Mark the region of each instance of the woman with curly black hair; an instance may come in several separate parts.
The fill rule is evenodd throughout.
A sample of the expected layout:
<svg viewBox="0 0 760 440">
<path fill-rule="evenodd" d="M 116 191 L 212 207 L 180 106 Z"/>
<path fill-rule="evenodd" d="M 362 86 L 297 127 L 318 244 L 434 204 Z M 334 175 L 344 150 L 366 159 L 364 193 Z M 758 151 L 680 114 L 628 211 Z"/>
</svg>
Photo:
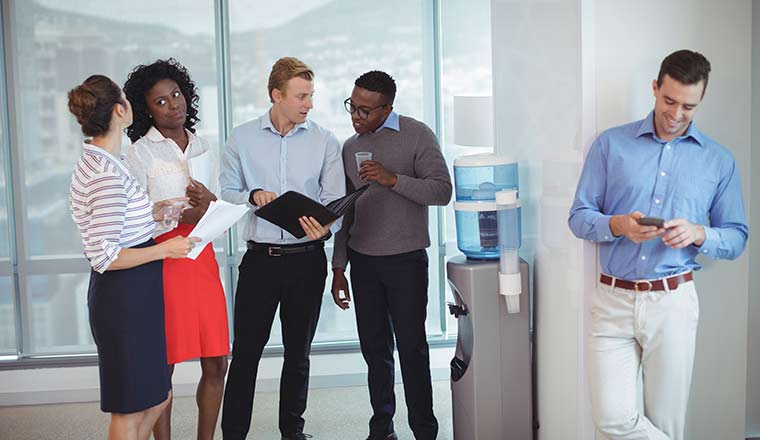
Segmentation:
<svg viewBox="0 0 760 440">
<path fill-rule="evenodd" d="M 146 189 L 151 200 L 155 202 L 185 195 L 190 198 L 190 207 L 182 211 L 178 225 L 157 237 L 156 241 L 161 242 L 178 235 L 186 236 L 206 211 L 211 201 L 216 200 L 216 159 L 207 142 L 194 134 L 194 127 L 198 121 L 198 97 L 196 87 L 185 67 L 172 58 L 147 65 L 137 66 L 129 76 L 124 88 L 125 93 L 133 106 L 134 122 L 126 131 L 133 143 L 126 151 L 126 162 L 140 184 Z M 199 412 L 198 421 L 198 439 L 212 439 L 222 399 L 229 347 L 229 339 L 226 303 L 212 244 L 208 244 L 196 259 L 166 260 L 163 267 L 167 358 L 171 375 L 177 363 L 199 357 L 202 373 L 196 397 Z M 153 429 L 156 440 L 170 439 L 170 403 Z M 206 172 L 199 173 L 197 167 L 206 166 Z M 199 181 L 201 173 L 207 177 L 205 182 Z"/>
</svg>

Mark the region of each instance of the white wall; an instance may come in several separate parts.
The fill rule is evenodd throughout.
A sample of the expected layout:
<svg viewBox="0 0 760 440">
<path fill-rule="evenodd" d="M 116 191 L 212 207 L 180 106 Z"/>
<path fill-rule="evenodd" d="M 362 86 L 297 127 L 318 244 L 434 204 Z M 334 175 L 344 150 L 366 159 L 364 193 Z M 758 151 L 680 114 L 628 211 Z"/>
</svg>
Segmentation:
<svg viewBox="0 0 760 440">
<path fill-rule="evenodd" d="M 538 420 L 540 424 L 539 439 L 590 439 L 590 421 L 587 415 L 584 359 L 581 346 L 585 312 L 583 301 L 586 283 L 593 278 L 595 264 L 593 248 L 574 238 L 567 226 L 567 217 L 582 164 L 584 149 L 591 135 L 583 122 L 584 108 L 590 101 L 584 100 L 581 13 L 579 1 L 492 0 L 492 58 L 497 152 L 514 156 L 519 160 L 520 193 L 523 209 L 523 244 L 521 255 L 532 263 L 536 312 L 536 335 Z"/>
<path fill-rule="evenodd" d="M 597 1 L 595 17 L 596 37 L 597 126 L 599 130 L 643 117 L 652 109 L 651 81 L 656 77 L 661 59 L 674 50 L 688 48 L 702 52 L 712 63 L 712 71 L 706 95 L 694 121 L 701 130 L 730 149 L 738 162 L 746 201 L 749 194 L 750 164 L 751 10 L 749 1 L 672 0 L 668 1 L 641 0 L 636 2 L 622 1 Z M 696 275 L 701 311 L 686 437 L 690 439 L 743 439 L 745 434 L 746 370 L 747 358 L 748 257 L 746 253 L 736 262 L 700 260 L 706 267 Z"/>
<path fill-rule="evenodd" d="M 750 0 L 714 2 L 707 0 L 636 1 L 612 0 L 492 0 L 492 22 L 495 110 L 498 150 L 519 158 L 527 256 L 534 256 L 535 291 L 537 304 L 539 439 L 591 439 L 583 358 L 586 319 L 585 293 L 594 285 L 596 262 L 594 252 L 570 236 L 566 226 L 567 210 L 584 154 L 595 134 L 609 127 L 645 117 L 652 107 L 651 81 L 655 78 L 662 58 L 676 49 L 689 48 L 703 52 L 714 65 L 709 88 L 696 120 L 699 128 L 731 149 L 736 157 L 743 180 L 745 199 L 749 197 L 750 159 L 750 43 L 751 17 Z M 745 431 L 747 356 L 748 258 L 746 254 L 736 262 L 704 262 L 706 268 L 697 275 L 701 315 L 687 433 L 689 439 L 743 440 Z"/>
</svg>

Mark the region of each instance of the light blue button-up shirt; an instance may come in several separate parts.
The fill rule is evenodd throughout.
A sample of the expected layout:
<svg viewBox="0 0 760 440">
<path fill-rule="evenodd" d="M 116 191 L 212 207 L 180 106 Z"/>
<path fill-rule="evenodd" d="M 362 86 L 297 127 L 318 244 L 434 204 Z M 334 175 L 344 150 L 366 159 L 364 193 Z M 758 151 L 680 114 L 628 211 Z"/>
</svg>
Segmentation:
<svg viewBox="0 0 760 440">
<path fill-rule="evenodd" d="M 697 253 L 716 259 L 734 259 L 740 255 L 746 244 L 748 233 L 738 170 L 732 154 L 725 148 L 699 131 L 692 122 L 684 135 L 668 142 L 660 139 L 655 135 L 652 112 L 645 119 L 606 130 L 596 140 L 588 153 L 569 218 L 570 228 L 577 237 L 599 243 L 602 271 L 615 277 L 630 280 L 652 279 L 702 268 L 695 260 Z M 692 245 L 682 249 L 671 249 L 659 238 L 636 244 L 624 237 L 614 237 L 610 229 L 609 220 L 614 215 L 628 214 L 637 210 L 651 217 L 661 217 L 667 220 L 681 218 L 704 226 L 706 238 L 701 246 Z"/>
<path fill-rule="evenodd" d="M 400 131 L 399 117 L 396 112 L 392 111 L 380 127 L 379 127 L 374 131 L 375 133 L 387 128 L 393 129 L 395 131 Z"/>
<path fill-rule="evenodd" d="M 322 203 L 326 204 L 345 195 L 345 177 L 340 144 L 334 134 L 309 120 L 294 127 L 290 132 L 283 136 L 274 128 L 268 112 L 260 117 L 234 128 L 228 139 L 221 164 L 220 185 L 222 199 L 230 203 L 251 205 L 248 200 L 251 190 L 259 188 L 280 195 L 289 190 L 294 190 Z M 308 236 L 298 240 L 286 231 L 256 216 L 251 211 L 246 218 L 246 239 L 261 243 L 290 244 L 309 241 Z M 340 219 L 330 229 L 335 233 L 340 229 Z"/>
</svg>

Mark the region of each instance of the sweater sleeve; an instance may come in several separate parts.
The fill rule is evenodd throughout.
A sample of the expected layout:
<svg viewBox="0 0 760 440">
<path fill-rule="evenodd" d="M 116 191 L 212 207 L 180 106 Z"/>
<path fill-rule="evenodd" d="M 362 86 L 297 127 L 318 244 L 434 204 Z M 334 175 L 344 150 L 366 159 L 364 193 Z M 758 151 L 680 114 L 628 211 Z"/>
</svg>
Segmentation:
<svg viewBox="0 0 760 440">
<path fill-rule="evenodd" d="M 434 133 L 425 126 L 416 141 L 416 152 L 414 160 L 414 168 L 415 176 L 397 175 L 398 181 L 392 188 L 397 193 L 410 200 L 423 206 L 448 204 L 451 198 L 452 188 L 450 176 L 445 161 Z"/>
</svg>

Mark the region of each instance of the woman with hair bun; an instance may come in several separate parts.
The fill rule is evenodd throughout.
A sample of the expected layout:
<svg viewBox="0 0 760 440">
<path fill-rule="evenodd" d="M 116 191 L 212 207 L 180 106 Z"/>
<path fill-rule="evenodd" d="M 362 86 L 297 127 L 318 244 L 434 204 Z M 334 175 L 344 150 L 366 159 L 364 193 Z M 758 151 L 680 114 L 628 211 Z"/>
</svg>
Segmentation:
<svg viewBox="0 0 760 440">
<path fill-rule="evenodd" d="M 198 110 L 198 97 L 196 87 L 185 67 L 172 58 L 136 67 L 129 76 L 124 88 L 127 97 L 134 106 L 134 123 L 126 131 L 133 143 L 126 151 L 126 162 L 137 179 L 146 189 L 151 200 L 159 202 L 168 198 L 188 195 L 191 207 L 184 210 L 176 228 L 155 238 L 159 242 L 189 233 L 208 208 L 210 202 L 217 199 L 215 194 L 218 184 L 214 151 L 204 139 L 194 134 Z M 208 243 L 195 261 L 190 259 L 166 261 L 163 268 L 167 357 L 171 376 L 175 364 L 191 359 L 200 359 L 201 376 L 196 395 L 198 410 L 198 440 L 209 440 L 213 438 L 223 395 L 229 345 L 229 335 L 225 296 L 212 244 Z M 171 439 L 171 402 L 157 422 L 153 433 L 157 440 Z M 206 166 L 206 185 L 190 177 L 189 164 L 193 160 L 193 173 L 197 172 L 196 163 Z"/>
<path fill-rule="evenodd" d="M 92 267 L 88 293 L 88 303 L 90 326 L 98 351 L 101 403 L 101 411 L 111 413 L 108 438 L 112 440 L 147 440 L 155 422 L 171 398 L 171 386 L 166 361 L 162 283 L 162 259 L 183 259 L 199 239 L 177 236 L 158 245 L 151 239 L 162 204 L 152 205 L 146 193 L 119 159 L 123 130 L 132 124 L 132 112 L 130 104 L 121 90 L 111 79 L 101 75 L 93 75 L 68 93 L 68 105 L 88 139 L 84 141 L 83 151 L 72 177 L 69 202 L 72 216 L 82 236 L 85 255 Z"/>
</svg>

